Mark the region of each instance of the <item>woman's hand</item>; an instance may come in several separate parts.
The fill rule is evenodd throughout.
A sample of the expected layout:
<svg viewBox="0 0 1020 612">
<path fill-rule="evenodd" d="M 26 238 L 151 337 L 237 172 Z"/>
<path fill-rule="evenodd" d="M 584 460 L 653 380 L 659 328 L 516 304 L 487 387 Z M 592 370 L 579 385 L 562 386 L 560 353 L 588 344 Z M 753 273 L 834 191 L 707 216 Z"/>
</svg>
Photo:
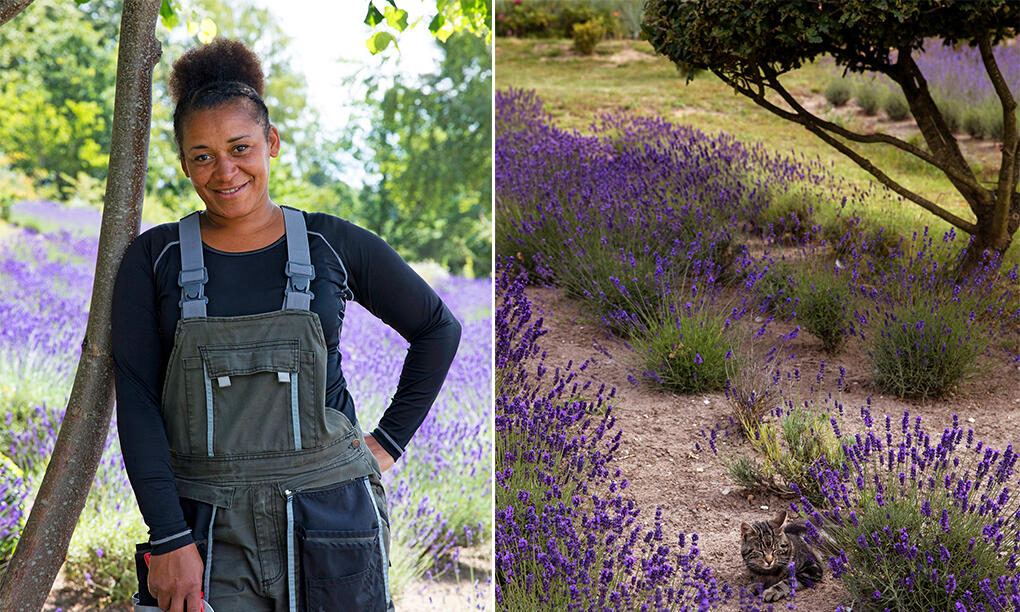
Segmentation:
<svg viewBox="0 0 1020 612">
<path fill-rule="evenodd" d="M 384 472 L 394 465 L 395 461 L 393 457 L 377 442 L 371 434 L 365 436 L 365 441 L 373 455 L 379 464 L 381 472 Z"/>
<path fill-rule="evenodd" d="M 151 556 L 149 562 L 148 587 L 151 594 L 158 600 L 158 608 L 172 612 L 202 612 L 202 583 L 204 566 L 196 545 L 194 543 L 164 554 Z"/>
</svg>

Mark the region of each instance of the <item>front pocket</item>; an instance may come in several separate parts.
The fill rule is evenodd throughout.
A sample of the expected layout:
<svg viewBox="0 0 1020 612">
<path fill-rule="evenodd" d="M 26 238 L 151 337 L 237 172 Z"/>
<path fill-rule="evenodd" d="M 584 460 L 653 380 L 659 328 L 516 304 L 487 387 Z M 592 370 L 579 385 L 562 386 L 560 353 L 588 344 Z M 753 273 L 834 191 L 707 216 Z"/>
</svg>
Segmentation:
<svg viewBox="0 0 1020 612">
<path fill-rule="evenodd" d="M 200 400 L 191 406 L 192 431 L 198 430 L 204 434 L 198 442 L 198 448 L 204 449 L 207 456 L 221 456 L 301 449 L 304 445 L 300 414 L 303 400 L 307 405 L 309 395 L 300 393 L 301 387 L 315 384 L 310 380 L 303 380 L 301 364 L 303 360 L 298 340 L 284 339 L 226 345 L 199 345 L 201 368 L 188 370 L 188 375 L 201 379 L 199 385 L 189 381 L 189 387 L 201 388 Z"/>
<path fill-rule="evenodd" d="M 344 602 L 345 609 L 373 611 L 385 611 L 388 599 L 380 516 L 367 478 L 361 478 L 340 485 L 320 490 L 294 493 L 289 500 L 289 515 L 299 547 L 300 578 L 303 594 L 302 609 L 310 612 L 335 609 L 338 602 Z"/>
<path fill-rule="evenodd" d="M 299 534 L 301 549 L 302 575 L 306 600 L 306 608 L 309 612 L 334 609 L 336 602 L 344 602 L 349 610 L 385 610 L 381 557 L 378 529 L 364 531 L 347 530 L 331 531 L 305 531 Z"/>
</svg>

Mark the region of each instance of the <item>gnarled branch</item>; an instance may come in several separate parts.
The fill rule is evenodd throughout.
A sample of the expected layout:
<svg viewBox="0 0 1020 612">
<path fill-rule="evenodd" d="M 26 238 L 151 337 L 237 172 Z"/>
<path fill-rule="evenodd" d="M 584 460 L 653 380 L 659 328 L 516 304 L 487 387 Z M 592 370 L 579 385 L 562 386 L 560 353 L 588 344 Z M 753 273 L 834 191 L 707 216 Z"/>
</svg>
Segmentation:
<svg viewBox="0 0 1020 612">
<path fill-rule="evenodd" d="M 712 70 L 722 81 L 767 110 L 783 118 L 802 125 L 828 144 L 848 157 L 894 192 L 911 201 L 960 229 L 971 234 L 977 231 L 976 225 L 947 211 L 936 204 L 901 185 L 878 168 L 869 160 L 835 138 L 822 127 L 800 114 L 780 108 L 749 88 L 738 83 L 719 71 Z"/>
<path fill-rule="evenodd" d="M 996 207 L 993 213 L 993 227 L 1001 228 L 1001 239 L 1008 237 L 1006 219 L 1009 214 L 1012 201 L 1012 194 L 1016 189 L 1018 138 L 1016 116 L 1017 103 L 1001 72 L 994 56 L 990 39 L 988 34 L 978 37 L 978 46 L 983 63 L 1002 106 L 1004 127 L 1000 170 L 996 190 Z"/>
</svg>

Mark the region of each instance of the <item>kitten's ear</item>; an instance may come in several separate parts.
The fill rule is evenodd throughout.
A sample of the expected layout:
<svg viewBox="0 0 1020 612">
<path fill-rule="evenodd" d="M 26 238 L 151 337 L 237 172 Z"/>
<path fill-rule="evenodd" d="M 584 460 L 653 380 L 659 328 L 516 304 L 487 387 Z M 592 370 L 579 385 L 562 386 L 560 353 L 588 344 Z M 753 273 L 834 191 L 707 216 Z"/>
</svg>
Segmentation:
<svg viewBox="0 0 1020 612">
<path fill-rule="evenodd" d="M 750 530 L 750 526 L 745 522 L 741 522 L 741 535 L 742 539 L 746 539 L 747 537 L 748 531 Z"/>
<path fill-rule="evenodd" d="M 781 510 L 776 516 L 774 520 L 770 521 L 770 523 L 775 530 L 780 530 L 786 522 L 787 514 L 786 510 Z"/>
</svg>

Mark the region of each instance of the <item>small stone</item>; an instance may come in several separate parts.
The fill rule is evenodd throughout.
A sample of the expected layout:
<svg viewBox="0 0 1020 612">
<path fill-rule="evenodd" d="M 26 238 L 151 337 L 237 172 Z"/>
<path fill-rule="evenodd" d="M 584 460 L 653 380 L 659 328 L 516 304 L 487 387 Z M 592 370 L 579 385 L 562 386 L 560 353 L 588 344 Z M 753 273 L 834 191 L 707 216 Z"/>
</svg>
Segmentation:
<svg viewBox="0 0 1020 612">
<path fill-rule="evenodd" d="M 704 468 L 700 467 L 698 467 L 697 469 L 696 467 L 696 472 L 700 473 L 704 472 Z"/>
<path fill-rule="evenodd" d="M 762 505 L 758 507 L 762 510 L 768 510 L 769 508 L 770 507 L 766 505 Z"/>
<path fill-rule="evenodd" d="M 728 486 L 721 491 L 722 495 L 728 495 L 729 491 L 730 493 L 730 489 Z"/>
<path fill-rule="evenodd" d="M 711 402 L 707 399 L 704 399 L 703 402 L 705 405 L 709 405 L 710 403 Z"/>
<path fill-rule="evenodd" d="M 972 417 L 970 417 L 967 419 L 969 423 L 974 423 L 975 421 L 976 420 Z"/>
<path fill-rule="evenodd" d="M 747 500 L 750 501 L 754 499 L 754 498 L 753 494 L 748 494 L 747 496 Z"/>
</svg>

